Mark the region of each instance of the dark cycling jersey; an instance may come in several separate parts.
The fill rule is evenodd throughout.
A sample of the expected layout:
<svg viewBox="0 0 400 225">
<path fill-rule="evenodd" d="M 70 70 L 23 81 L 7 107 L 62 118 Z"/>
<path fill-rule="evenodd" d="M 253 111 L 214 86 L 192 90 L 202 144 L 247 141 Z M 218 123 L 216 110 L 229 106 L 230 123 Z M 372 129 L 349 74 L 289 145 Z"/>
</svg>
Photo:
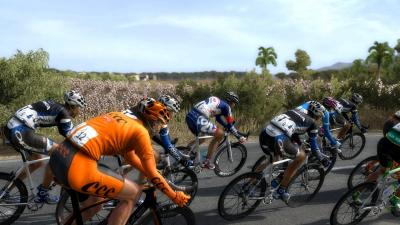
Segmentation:
<svg viewBox="0 0 400 225">
<path fill-rule="evenodd" d="M 312 152 L 319 151 L 319 147 L 317 141 L 318 126 L 315 120 L 306 114 L 300 111 L 296 110 L 290 110 L 276 117 L 274 117 L 265 129 L 266 133 L 271 136 L 274 137 L 285 135 L 291 138 L 294 135 L 304 134 L 306 133 L 308 134 L 311 146 Z"/>
<path fill-rule="evenodd" d="M 28 105 L 18 110 L 15 114 L 14 118 L 15 118 L 22 122 L 27 126 L 35 130 L 36 128 L 41 127 L 48 127 L 57 126 L 59 133 L 65 137 L 68 133 L 73 127 L 72 121 L 69 112 L 65 107 L 65 106 L 52 100 L 45 100 Z"/>
<path fill-rule="evenodd" d="M 343 107 L 342 112 L 343 117 L 348 121 L 350 121 L 354 122 L 359 129 L 361 129 L 361 124 L 359 118 L 357 107 L 357 105 L 352 102 L 348 100 L 343 99 L 339 99 L 340 105 L 341 103 Z M 347 113 L 349 113 L 350 111 L 352 115 L 351 120 L 349 117 Z"/>
</svg>

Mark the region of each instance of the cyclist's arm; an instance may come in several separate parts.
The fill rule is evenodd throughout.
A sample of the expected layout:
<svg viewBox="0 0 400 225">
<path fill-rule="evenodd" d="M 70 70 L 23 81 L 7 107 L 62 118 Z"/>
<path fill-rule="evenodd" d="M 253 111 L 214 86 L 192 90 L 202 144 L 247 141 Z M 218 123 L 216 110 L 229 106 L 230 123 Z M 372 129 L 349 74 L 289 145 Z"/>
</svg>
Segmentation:
<svg viewBox="0 0 400 225">
<path fill-rule="evenodd" d="M 170 187 L 166 181 L 158 171 L 156 165 L 153 150 L 151 145 L 151 141 L 149 136 L 146 132 L 137 136 L 136 137 L 135 145 L 134 143 L 135 150 L 134 154 L 130 153 L 126 154 L 128 162 L 134 167 L 139 169 L 154 185 L 154 186 L 160 190 L 170 198 L 173 199 L 176 197 L 175 191 Z"/>
<path fill-rule="evenodd" d="M 68 112 L 65 111 L 67 110 L 64 110 L 60 112 L 60 113 L 56 118 L 57 125 L 59 133 L 63 136 L 66 137 L 68 134 L 73 128 L 73 123 L 71 118 Z"/>
<path fill-rule="evenodd" d="M 362 128 L 359 117 L 358 111 L 356 109 L 351 111 L 352 116 L 351 119 L 357 127 L 361 130 Z"/>
<path fill-rule="evenodd" d="M 323 116 L 322 119 L 323 126 L 324 132 L 324 136 L 329 140 L 331 145 L 334 146 L 336 145 L 337 141 L 333 136 L 330 130 L 330 119 L 329 121 L 330 115 L 328 111 L 325 111 Z"/>
<path fill-rule="evenodd" d="M 321 154 L 319 146 L 317 141 L 318 127 L 316 123 L 314 122 L 310 128 L 307 131 L 309 138 L 311 150 L 319 159 L 321 156 Z"/>
<path fill-rule="evenodd" d="M 230 133 L 234 135 L 237 139 L 240 139 L 241 136 L 238 131 L 233 124 L 234 124 L 234 119 L 232 114 L 231 109 L 229 105 L 223 102 L 222 101 L 220 106 L 221 108 L 221 115 L 216 116 L 216 120 L 226 128 L 228 129 Z M 222 120 L 221 116 L 224 116 L 226 120 L 226 123 Z"/>
<path fill-rule="evenodd" d="M 179 161 L 183 158 L 182 157 L 180 153 L 171 142 L 170 136 L 169 134 L 169 130 L 167 125 L 165 125 L 160 131 L 159 133 L 162 144 L 163 147 L 165 151 L 178 161 Z"/>
</svg>

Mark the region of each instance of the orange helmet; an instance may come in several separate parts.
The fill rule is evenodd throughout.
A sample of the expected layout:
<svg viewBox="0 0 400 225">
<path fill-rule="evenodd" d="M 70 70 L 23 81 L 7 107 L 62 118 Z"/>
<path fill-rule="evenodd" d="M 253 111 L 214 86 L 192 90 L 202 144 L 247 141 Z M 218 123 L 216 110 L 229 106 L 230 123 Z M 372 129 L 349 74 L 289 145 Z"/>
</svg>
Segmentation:
<svg viewBox="0 0 400 225">
<path fill-rule="evenodd" d="M 163 124 L 167 124 L 171 118 L 165 105 L 160 102 L 159 102 L 152 98 L 147 97 L 147 98 L 142 99 L 139 103 L 139 108 L 144 118 L 150 121 L 159 121 Z"/>
</svg>

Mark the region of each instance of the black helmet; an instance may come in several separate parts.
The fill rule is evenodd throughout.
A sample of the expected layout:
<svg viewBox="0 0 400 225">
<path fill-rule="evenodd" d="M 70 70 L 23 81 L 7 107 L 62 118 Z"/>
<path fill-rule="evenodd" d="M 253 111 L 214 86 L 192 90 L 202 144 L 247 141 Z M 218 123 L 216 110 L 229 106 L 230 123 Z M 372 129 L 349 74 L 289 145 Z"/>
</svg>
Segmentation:
<svg viewBox="0 0 400 225">
<path fill-rule="evenodd" d="M 234 102 L 235 104 L 239 104 L 239 98 L 237 94 L 231 91 L 230 92 L 226 92 L 225 100 L 228 102 Z"/>
<path fill-rule="evenodd" d="M 360 94 L 356 93 L 353 93 L 350 100 L 354 103 L 359 104 L 361 104 L 363 100 L 363 98 Z"/>
</svg>

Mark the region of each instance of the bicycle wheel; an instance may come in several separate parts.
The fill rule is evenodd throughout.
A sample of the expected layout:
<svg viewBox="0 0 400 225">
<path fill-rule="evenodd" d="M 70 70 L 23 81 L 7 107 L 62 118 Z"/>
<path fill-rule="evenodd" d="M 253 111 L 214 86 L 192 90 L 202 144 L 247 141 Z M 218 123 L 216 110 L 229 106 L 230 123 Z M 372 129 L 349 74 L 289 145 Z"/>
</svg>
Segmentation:
<svg viewBox="0 0 400 225">
<path fill-rule="evenodd" d="M 19 218 L 25 209 L 28 198 L 28 192 L 24 183 L 18 178 L 13 181 L 11 175 L 7 173 L 0 172 L 0 194 L 3 194 L 3 196 L 0 200 L 0 225 L 7 225 L 11 224 Z M 10 190 L 5 188 L 11 183 L 9 182 L 13 182 L 14 187 Z"/>
<path fill-rule="evenodd" d="M 347 184 L 349 190 L 361 183 L 365 182 L 365 181 L 369 174 L 370 174 L 376 171 L 379 167 L 379 163 L 378 156 L 371 156 L 359 162 L 356 166 L 351 172 L 348 179 Z"/>
<path fill-rule="evenodd" d="M 195 225 L 196 223 L 195 216 L 191 209 L 187 206 L 183 207 L 177 207 L 176 205 L 172 205 L 168 204 L 168 205 L 162 207 L 159 211 L 161 221 L 163 225 L 178 225 L 176 224 L 183 225 Z M 132 224 L 133 225 L 148 225 L 159 224 L 154 221 L 153 217 L 153 213 L 149 209 L 140 219 Z"/>
<path fill-rule="evenodd" d="M 70 195 L 68 191 L 63 191 L 63 192 L 58 203 L 57 203 L 55 215 L 57 224 L 59 225 L 63 225 L 70 216 L 72 215 L 73 211 L 71 199 Z M 92 225 L 98 224 L 99 222 L 104 220 L 110 214 L 112 209 L 115 208 L 116 202 L 113 202 L 117 200 L 111 200 L 103 204 L 98 206 L 100 209 L 92 218 L 84 222 L 84 224 Z"/>
<path fill-rule="evenodd" d="M 287 190 L 290 194 L 290 198 L 287 204 L 291 207 L 297 207 L 302 205 L 312 200 L 319 191 L 324 181 L 325 173 L 323 169 L 319 165 L 315 164 L 309 164 L 299 169 L 299 170 L 289 183 Z"/>
<path fill-rule="evenodd" d="M 181 191 L 182 191 L 191 196 L 191 198 L 187 204 L 188 206 L 193 201 L 197 192 L 198 188 L 198 179 L 196 173 L 195 174 L 192 170 L 185 168 L 183 169 L 172 169 L 174 170 L 164 172 L 163 176 L 174 190 Z M 159 195 L 158 201 L 162 203 L 162 204 L 166 204 L 166 202 L 168 202 L 172 203 L 170 199 L 165 196 L 165 198 L 163 201 L 163 195 Z"/>
<path fill-rule="evenodd" d="M 375 204 L 379 195 L 379 191 L 376 191 L 373 193 L 376 184 L 372 183 L 363 183 L 356 186 L 352 189 L 345 193 L 339 200 L 336 204 L 332 212 L 330 217 L 330 221 L 331 225 L 354 225 L 360 222 L 363 218 L 367 216 L 371 209 L 360 211 L 360 206 L 364 204 L 364 206 L 370 206 Z M 372 195 L 372 198 L 369 197 Z"/>
<path fill-rule="evenodd" d="M 264 155 L 260 157 L 252 167 L 251 172 L 259 172 L 259 173 L 263 171 L 269 164 L 269 160 L 266 155 Z"/>
<path fill-rule="evenodd" d="M 219 215 L 223 218 L 227 220 L 233 220 L 243 218 L 248 215 L 255 210 L 255 209 L 261 202 L 264 199 L 267 186 L 266 181 L 262 174 L 253 172 L 249 172 L 241 175 L 236 178 L 229 183 L 223 191 L 220 196 L 218 202 L 218 209 Z"/>
<path fill-rule="evenodd" d="M 347 160 L 353 159 L 354 158 L 358 156 L 362 151 L 364 149 L 366 140 L 364 134 L 360 133 L 354 133 L 346 136 L 342 143 L 342 148 L 341 146 L 342 154 L 342 159 Z"/>
<path fill-rule="evenodd" d="M 215 168 L 214 171 L 217 176 L 224 177 L 231 176 L 237 173 L 243 166 L 247 158 L 247 150 L 245 146 L 239 143 L 232 143 L 231 146 L 231 151 L 232 155 L 231 160 L 228 154 L 228 147 L 224 146 L 218 150 L 214 159 Z"/>
</svg>

